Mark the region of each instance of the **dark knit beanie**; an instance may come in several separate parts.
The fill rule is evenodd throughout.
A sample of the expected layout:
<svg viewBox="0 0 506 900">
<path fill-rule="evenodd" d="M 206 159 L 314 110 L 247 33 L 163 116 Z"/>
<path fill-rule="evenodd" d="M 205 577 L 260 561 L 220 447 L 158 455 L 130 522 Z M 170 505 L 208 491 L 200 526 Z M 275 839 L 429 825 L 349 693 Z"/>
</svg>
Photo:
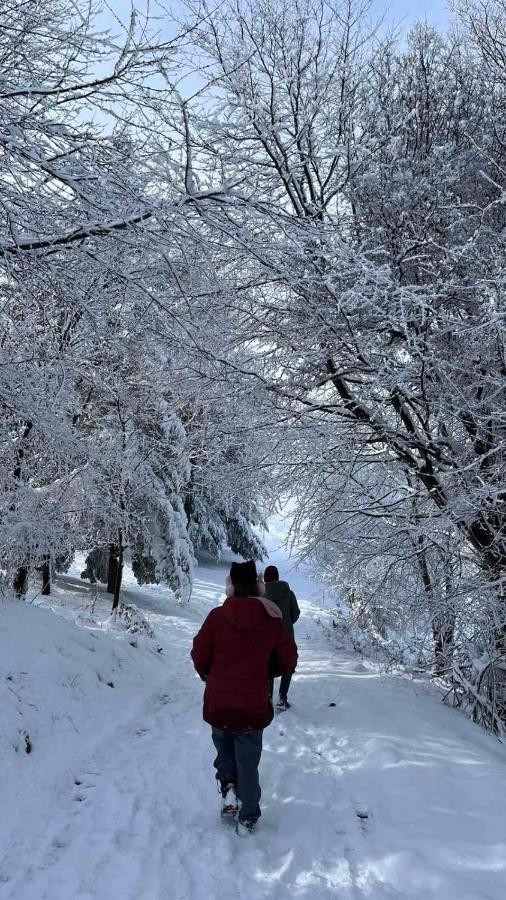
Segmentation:
<svg viewBox="0 0 506 900">
<path fill-rule="evenodd" d="M 270 565 L 266 567 L 264 574 L 264 580 L 266 583 L 280 580 L 279 579 L 279 573 L 277 567 L 273 565 Z"/>
<path fill-rule="evenodd" d="M 247 586 L 254 585 L 257 580 L 257 572 L 255 562 L 251 560 L 243 563 L 239 563 L 233 562 L 230 571 L 230 576 L 233 586 L 238 587 L 243 585 Z"/>
</svg>

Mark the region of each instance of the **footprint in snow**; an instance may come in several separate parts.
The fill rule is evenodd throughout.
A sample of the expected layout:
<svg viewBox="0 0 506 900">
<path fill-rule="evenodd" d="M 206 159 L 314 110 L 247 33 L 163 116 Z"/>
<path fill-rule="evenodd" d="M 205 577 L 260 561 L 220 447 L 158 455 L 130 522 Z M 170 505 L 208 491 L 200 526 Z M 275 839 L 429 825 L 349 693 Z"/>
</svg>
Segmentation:
<svg viewBox="0 0 506 900">
<path fill-rule="evenodd" d="M 69 845 L 69 841 L 62 837 L 55 837 L 52 842 L 52 847 L 58 850 L 67 848 Z"/>
<path fill-rule="evenodd" d="M 360 826 L 362 831 L 366 831 L 369 830 L 372 818 L 370 810 L 363 804 L 357 804 L 355 807 L 355 813 L 359 821 Z"/>
<path fill-rule="evenodd" d="M 74 794 L 72 798 L 77 803 L 84 802 L 86 799 L 86 792 L 89 791 L 95 787 L 95 784 L 90 782 L 87 783 L 79 778 L 74 778 L 74 785 L 78 790 Z"/>
</svg>

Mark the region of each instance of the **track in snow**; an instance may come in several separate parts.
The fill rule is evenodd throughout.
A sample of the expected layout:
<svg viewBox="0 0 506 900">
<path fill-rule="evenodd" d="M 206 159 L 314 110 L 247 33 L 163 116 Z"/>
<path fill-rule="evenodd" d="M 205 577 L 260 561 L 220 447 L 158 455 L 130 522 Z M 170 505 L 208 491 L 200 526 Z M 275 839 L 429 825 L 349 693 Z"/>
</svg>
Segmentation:
<svg viewBox="0 0 506 900">
<path fill-rule="evenodd" d="M 12 900 L 243 900 L 299 898 L 446 900 L 503 900 L 506 895 L 506 770 L 503 749 L 461 716 L 444 708 L 429 690 L 398 677 L 386 676 L 348 653 L 334 651 L 314 622 L 315 604 L 306 597 L 318 587 L 293 575 L 290 580 L 299 594 L 304 613 L 296 629 L 301 661 L 291 692 L 293 708 L 277 717 L 265 734 L 261 768 L 263 815 L 256 834 L 243 841 L 218 821 L 219 798 L 213 778 L 211 731 L 201 720 L 202 685 L 193 672 L 189 655 L 191 638 L 209 607 L 220 600 L 225 568 L 213 566 L 202 569 L 190 609 L 167 617 L 152 611 L 158 639 L 165 645 L 163 679 L 132 699 L 132 706 L 101 735 L 90 736 L 73 762 L 73 778 L 61 784 L 49 821 L 39 823 L 43 832 L 34 847 L 21 852 L 14 877 L 0 887 L 0 895 Z M 149 610 L 149 594 L 145 592 L 136 599 Z"/>
</svg>

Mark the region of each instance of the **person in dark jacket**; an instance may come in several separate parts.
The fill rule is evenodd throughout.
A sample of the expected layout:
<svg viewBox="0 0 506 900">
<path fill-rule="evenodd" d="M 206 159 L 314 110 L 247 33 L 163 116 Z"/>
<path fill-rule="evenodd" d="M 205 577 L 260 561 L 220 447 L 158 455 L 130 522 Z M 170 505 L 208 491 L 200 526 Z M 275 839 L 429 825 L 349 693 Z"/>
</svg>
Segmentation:
<svg viewBox="0 0 506 900">
<path fill-rule="evenodd" d="M 293 672 L 297 661 L 297 650 L 295 642 L 284 626 L 278 607 L 262 596 L 263 586 L 257 575 L 255 563 L 251 561 L 244 563 L 233 563 L 227 583 L 227 598 L 223 604 L 210 612 L 193 642 L 192 657 L 196 671 L 206 683 L 203 708 L 203 719 L 212 726 L 212 737 L 217 753 L 214 764 L 222 795 L 222 816 L 235 818 L 237 812 L 237 830 L 240 835 L 252 831 L 261 813 L 259 804 L 261 793 L 258 774 L 263 730 L 273 720 L 273 709 L 269 694 L 269 678 Z"/>
<path fill-rule="evenodd" d="M 264 579 L 266 597 L 277 605 L 281 612 L 284 626 L 291 636 L 294 637 L 294 625 L 300 615 L 300 611 L 295 594 L 290 588 L 288 582 L 279 580 L 279 573 L 276 566 L 272 565 L 265 568 Z M 293 672 L 282 674 L 281 679 L 277 708 L 283 711 L 291 707 L 288 701 L 288 693 Z M 271 698 L 274 690 L 274 680 L 272 679 L 270 687 Z"/>
</svg>

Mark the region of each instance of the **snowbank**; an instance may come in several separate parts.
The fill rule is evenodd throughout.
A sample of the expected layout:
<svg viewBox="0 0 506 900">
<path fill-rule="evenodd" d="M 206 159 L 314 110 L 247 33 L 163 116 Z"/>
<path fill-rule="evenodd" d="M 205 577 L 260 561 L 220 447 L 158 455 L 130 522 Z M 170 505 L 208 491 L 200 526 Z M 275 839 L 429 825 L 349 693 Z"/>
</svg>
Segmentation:
<svg viewBox="0 0 506 900">
<path fill-rule="evenodd" d="M 49 609 L 14 601 L 6 600 L 0 603 L 0 753 L 2 772 L 0 783 L 0 810 L 9 810 L 8 818 L 2 812 L 1 847 L 14 850 L 0 864 L 0 880 L 8 880 L 16 863 L 16 847 L 26 844 L 33 823 L 53 818 L 56 800 L 64 793 L 79 803 L 83 746 L 89 754 L 95 740 L 103 742 L 105 733 L 131 712 L 132 702 L 141 703 L 142 693 L 149 693 L 164 676 L 162 656 L 155 641 L 144 640 L 123 630 L 103 629 L 98 623 L 93 627 L 81 627 Z M 115 752 L 114 742 L 110 743 L 111 758 Z M 33 834 L 34 845 L 40 838 L 40 834 Z"/>
</svg>

